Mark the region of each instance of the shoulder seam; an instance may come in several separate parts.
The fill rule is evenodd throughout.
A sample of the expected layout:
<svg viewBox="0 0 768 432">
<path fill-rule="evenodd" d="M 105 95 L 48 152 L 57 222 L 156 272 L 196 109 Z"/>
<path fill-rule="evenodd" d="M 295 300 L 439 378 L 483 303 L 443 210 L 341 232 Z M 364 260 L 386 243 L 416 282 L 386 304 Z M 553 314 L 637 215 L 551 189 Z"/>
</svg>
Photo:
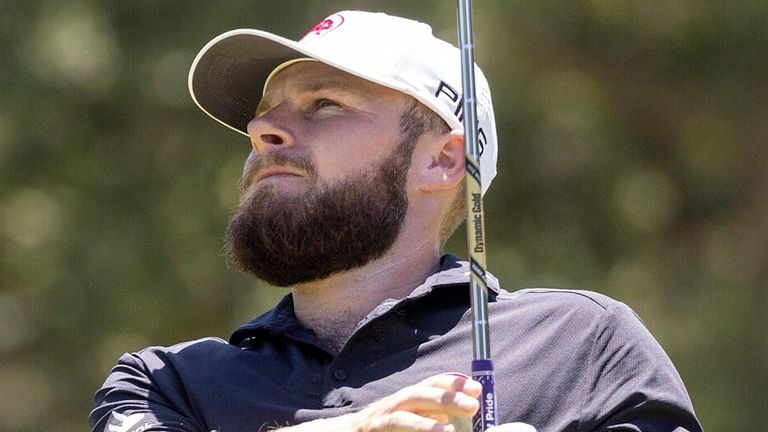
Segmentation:
<svg viewBox="0 0 768 432">
<path fill-rule="evenodd" d="M 525 288 L 514 292 L 513 294 L 525 295 L 526 294 L 570 294 L 586 298 L 600 307 L 605 310 L 609 308 L 609 305 L 598 300 L 595 296 L 589 294 L 598 294 L 582 290 L 570 289 L 540 288 Z"/>
</svg>

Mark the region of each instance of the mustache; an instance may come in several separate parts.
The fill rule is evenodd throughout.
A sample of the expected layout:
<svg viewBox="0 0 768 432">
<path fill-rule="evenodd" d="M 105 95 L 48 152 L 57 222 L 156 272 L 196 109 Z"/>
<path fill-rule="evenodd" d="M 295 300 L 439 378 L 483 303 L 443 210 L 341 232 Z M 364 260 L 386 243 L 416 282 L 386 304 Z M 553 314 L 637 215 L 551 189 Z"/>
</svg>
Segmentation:
<svg viewBox="0 0 768 432">
<path fill-rule="evenodd" d="M 310 177 L 316 177 L 316 168 L 314 162 L 309 156 L 303 155 L 290 155 L 282 153 L 268 153 L 266 154 L 257 156 L 246 164 L 246 169 L 240 181 L 240 189 L 243 191 L 252 184 L 254 178 L 261 172 L 266 169 L 276 167 L 286 167 L 295 169 L 304 172 Z"/>
</svg>

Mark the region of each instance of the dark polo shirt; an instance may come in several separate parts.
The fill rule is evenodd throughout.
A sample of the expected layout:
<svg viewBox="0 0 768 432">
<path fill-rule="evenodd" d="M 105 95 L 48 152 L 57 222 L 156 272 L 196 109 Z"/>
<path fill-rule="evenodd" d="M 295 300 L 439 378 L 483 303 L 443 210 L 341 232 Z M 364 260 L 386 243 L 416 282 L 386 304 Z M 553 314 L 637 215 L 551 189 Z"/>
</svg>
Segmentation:
<svg viewBox="0 0 768 432">
<path fill-rule="evenodd" d="M 361 322 L 341 352 L 335 354 L 322 340 L 296 322 L 291 295 L 284 298 L 274 309 L 235 330 L 228 343 L 218 338 L 207 338 L 167 347 L 153 347 L 122 356 L 98 393 L 90 419 L 94 431 L 123 432 L 159 431 L 254 432 L 357 411 L 378 399 L 439 372 L 469 372 L 471 351 L 467 265 L 450 255 L 443 258 L 441 271 L 431 276 L 405 299 L 384 301 Z M 527 289 L 510 293 L 500 289 L 491 276 L 490 327 L 500 423 L 520 421 L 534 425 L 539 431 L 700 431 L 689 397 L 671 361 L 635 314 L 626 305 L 599 294 L 586 291 L 543 289 Z"/>
</svg>

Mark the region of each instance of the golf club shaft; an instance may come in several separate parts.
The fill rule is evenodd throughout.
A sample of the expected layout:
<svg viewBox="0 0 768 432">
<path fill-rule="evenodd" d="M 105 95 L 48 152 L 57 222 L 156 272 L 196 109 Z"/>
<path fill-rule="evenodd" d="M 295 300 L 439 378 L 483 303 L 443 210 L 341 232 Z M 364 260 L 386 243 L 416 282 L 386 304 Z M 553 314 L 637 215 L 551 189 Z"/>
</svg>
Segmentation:
<svg viewBox="0 0 768 432">
<path fill-rule="evenodd" d="M 477 104 L 474 73 L 474 49 L 472 23 L 472 0 L 458 0 L 458 28 L 462 67 L 463 105 L 466 155 L 467 242 L 469 251 L 473 350 L 472 373 L 473 378 L 481 383 L 483 389 L 480 400 L 480 408 L 473 421 L 473 432 L 481 432 L 496 424 L 496 404 L 490 346 L 488 311 L 488 292 L 486 278 L 486 266 L 482 196 L 482 188 L 480 170 L 480 150 L 478 140 Z"/>
</svg>

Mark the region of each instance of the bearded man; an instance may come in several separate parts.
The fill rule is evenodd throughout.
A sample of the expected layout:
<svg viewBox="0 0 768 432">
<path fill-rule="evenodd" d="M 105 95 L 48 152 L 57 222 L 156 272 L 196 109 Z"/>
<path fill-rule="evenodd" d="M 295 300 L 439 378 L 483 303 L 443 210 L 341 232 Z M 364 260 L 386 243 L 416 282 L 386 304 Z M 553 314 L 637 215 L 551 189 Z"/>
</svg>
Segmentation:
<svg viewBox="0 0 768 432">
<path fill-rule="evenodd" d="M 383 14 L 348 11 L 326 17 L 297 43 L 259 30 L 237 30 L 218 36 L 200 51 L 189 74 L 190 89 L 195 102 L 214 119 L 249 137 L 252 149 L 241 180 L 240 207 L 227 229 L 227 256 L 238 267 L 273 285 L 291 287 L 291 293 L 268 312 L 237 329 L 228 341 L 210 338 L 124 355 L 97 394 L 91 422 L 94 431 L 361 431 L 454 431 L 477 411 L 480 385 L 465 376 L 471 355 L 467 264 L 441 250 L 463 218 L 464 139 L 461 123 L 459 50 L 433 36 L 428 25 Z M 490 277 L 490 313 L 497 374 L 498 416 L 502 423 L 546 431 L 701 431 L 685 389 L 668 357 L 628 306 L 588 291 L 534 289 L 506 292 Z M 478 118 L 484 146 L 481 161 L 483 192 L 495 176 L 497 149 L 493 111 L 487 82 L 478 67 Z"/>
</svg>

